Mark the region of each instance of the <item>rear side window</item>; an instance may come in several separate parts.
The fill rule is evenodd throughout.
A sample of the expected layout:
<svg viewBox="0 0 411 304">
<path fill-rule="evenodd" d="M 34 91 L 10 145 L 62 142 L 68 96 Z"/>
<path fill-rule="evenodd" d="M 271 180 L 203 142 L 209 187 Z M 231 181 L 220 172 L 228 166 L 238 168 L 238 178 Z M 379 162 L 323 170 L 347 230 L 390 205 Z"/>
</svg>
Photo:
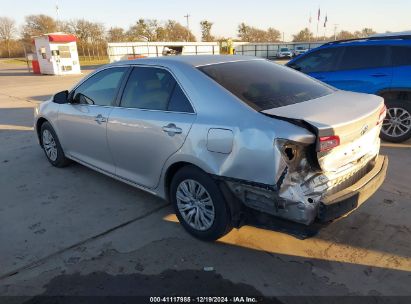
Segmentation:
<svg viewBox="0 0 411 304">
<path fill-rule="evenodd" d="M 345 48 L 343 56 L 339 65 L 339 69 L 342 70 L 367 69 L 372 68 L 386 67 L 389 66 L 388 49 L 386 46 L 351 46 Z"/>
<path fill-rule="evenodd" d="M 296 60 L 291 66 L 293 68 L 304 73 L 325 72 L 332 71 L 336 66 L 339 56 L 341 52 L 338 48 L 327 48 L 325 49 L 321 49 L 313 52 L 304 56 L 300 59 Z"/>
<path fill-rule="evenodd" d="M 333 93 L 333 89 L 303 74 L 283 66 L 264 60 L 251 60 L 218 64 L 199 67 L 199 69 L 233 94 L 253 108 L 259 111 L 280 107 L 302 102 L 324 96 Z"/>
<path fill-rule="evenodd" d="M 401 46 L 393 46 L 392 49 L 392 60 L 393 66 L 402 66 L 411 65 L 411 47 Z"/>
<path fill-rule="evenodd" d="M 176 83 L 173 94 L 172 95 L 168 105 L 168 111 L 181 112 L 193 113 L 194 112 L 192 107 L 189 101 L 180 87 L 177 83 Z"/>
</svg>

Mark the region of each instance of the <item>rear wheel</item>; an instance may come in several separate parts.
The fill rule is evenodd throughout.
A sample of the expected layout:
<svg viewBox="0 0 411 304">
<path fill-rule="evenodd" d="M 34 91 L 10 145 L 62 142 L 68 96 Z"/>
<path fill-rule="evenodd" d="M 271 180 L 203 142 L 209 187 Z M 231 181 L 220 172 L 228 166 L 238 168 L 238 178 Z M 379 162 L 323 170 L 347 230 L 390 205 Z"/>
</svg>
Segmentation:
<svg viewBox="0 0 411 304">
<path fill-rule="evenodd" d="M 218 239 L 226 234 L 232 229 L 231 224 L 228 207 L 222 194 L 217 184 L 209 175 L 197 168 L 192 166 L 186 166 L 179 170 L 172 179 L 170 190 L 170 198 L 178 218 L 183 227 L 192 235 L 202 240 L 211 241 Z"/>
<path fill-rule="evenodd" d="M 48 160 L 53 166 L 58 167 L 63 167 L 67 166 L 71 161 L 65 157 L 64 153 L 57 136 L 54 130 L 49 122 L 44 122 L 41 127 L 41 141 L 42 147 L 45 153 Z"/>
<path fill-rule="evenodd" d="M 381 133 L 381 139 L 391 142 L 399 143 L 411 138 L 411 105 L 405 101 L 386 101 L 387 109 L 387 113 L 386 117 L 383 122 Z"/>
</svg>

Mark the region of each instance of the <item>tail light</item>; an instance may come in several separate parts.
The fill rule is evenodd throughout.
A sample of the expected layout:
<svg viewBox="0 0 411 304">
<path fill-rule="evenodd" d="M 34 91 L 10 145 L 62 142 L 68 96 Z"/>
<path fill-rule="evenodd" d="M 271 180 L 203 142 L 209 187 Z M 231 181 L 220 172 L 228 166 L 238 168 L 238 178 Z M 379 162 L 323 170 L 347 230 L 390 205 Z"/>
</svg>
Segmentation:
<svg viewBox="0 0 411 304">
<path fill-rule="evenodd" d="M 339 136 L 328 136 L 326 137 L 320 137 L 319 140 L 319 151 L 322 152 L 328 151 L 340 145 L 340 140 Z"/>
<path fill-rule="evenodd" d="M 380 111 L 379 115 L 379 119 L 378 120 L 377 125 L 380 125 L 382 123 L 386 116 L 387 109 L 385 104 L 384 104 Z"/>
</svg>

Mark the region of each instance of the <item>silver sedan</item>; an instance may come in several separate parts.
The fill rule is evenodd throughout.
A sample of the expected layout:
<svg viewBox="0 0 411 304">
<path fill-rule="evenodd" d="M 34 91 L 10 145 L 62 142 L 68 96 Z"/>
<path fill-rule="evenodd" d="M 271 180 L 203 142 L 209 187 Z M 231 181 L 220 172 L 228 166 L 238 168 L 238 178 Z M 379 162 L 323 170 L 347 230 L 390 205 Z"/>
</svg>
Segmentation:
<svg viewBox="0 0 411 304">
<path fill-rule="evenodd" d="M 170 201 L 182 226 L 194 236 L 206 240 L 215 240 L 227 233 L 234 227 L 240 227 L 252 209 L 306 225 L 319 221 L 330 221 L 354 210 L 373 194 L 384 180 L 387 167 L 387 158 L 379 155 L 380 142 L 379 134 L 386 110 L 381 97 L 337 90 L 289 68 L 259 58 L 235 56 L 175 56 L 166 58 L 140 59 L 107 65 L 89 75 L 70 90 L 58 93 L 50 100 L 39 105 L 35 114 L 35 127 L 39 142 L 51 164 L 57 167 L 63 167 L 74 161 Z"/>
</svg>

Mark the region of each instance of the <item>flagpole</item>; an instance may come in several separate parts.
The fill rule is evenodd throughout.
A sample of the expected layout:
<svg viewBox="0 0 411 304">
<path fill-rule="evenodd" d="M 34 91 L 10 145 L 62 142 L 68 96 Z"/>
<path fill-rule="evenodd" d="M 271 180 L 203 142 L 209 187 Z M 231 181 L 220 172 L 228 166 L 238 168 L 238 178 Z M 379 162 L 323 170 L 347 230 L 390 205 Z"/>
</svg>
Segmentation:
<svg viewBox="0 0 411 304">
<path fill-rule="evenodd" d="M 320 6 L 318 10 L 317 23 L 317 29 L 316 38 L 318 41 L 319 35 L 319 22 L 321 14 L 320 8 Z"/>
</svg>

